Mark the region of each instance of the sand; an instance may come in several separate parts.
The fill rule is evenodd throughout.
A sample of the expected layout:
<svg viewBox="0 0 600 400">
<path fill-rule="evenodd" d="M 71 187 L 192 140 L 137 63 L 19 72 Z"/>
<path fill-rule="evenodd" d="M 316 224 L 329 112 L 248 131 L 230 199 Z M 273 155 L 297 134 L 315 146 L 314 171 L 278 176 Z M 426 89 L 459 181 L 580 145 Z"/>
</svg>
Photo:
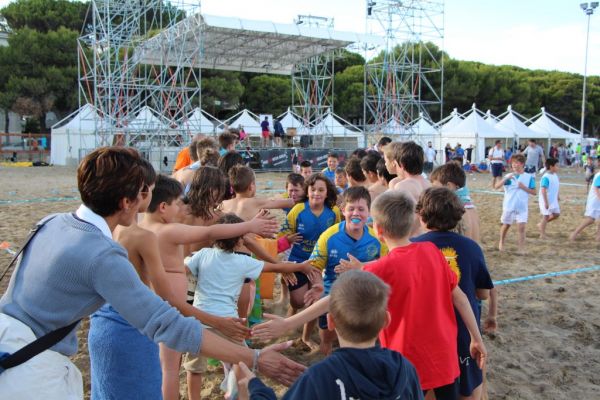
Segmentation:
<svg viewBox="0 0 600 400">
<path fill-rule="evenodd" d="M 499 331 L 484 338 L 489 351 L 489 399 L 587 399 L 600 398 L 600 272 L 586 272 L 576 274 L 500 286 Z M 479 210 L 481 221 L 482 245 L 493 279 L 498 280 L 600 264 L 600 247 L 593 242 L 594 229 L 590 228 L 574 243 L 568 241 L 568 235 L 580 221 L 585 206 L 586 188 L 579 186 L 561 186 L 562 217 L 548 227 L 548 240 L 538 240 L 536 226 L 539 216 L 537 196 L 530 201 L 530 220 L 527 227 L 527 255 L 516 255 L 516 236 L 514 231 L 509 232 L 506 252 L 502 254 L 496 250 L 501 209 L 502 196 L 488 193 L 473 193 L 473 199 Z M 7 241 L 16 250 L 33 224 L 48 213 L 74 211 L 78 205 L 74 168 L 57 167 L 20 168 L 0 167 L 0 242 Z M 86 319 L 79 330 L 80 348 L 74 360 L 83 373 L 87 394 L 89 394 L 89 364 L 86 345 L 88 323 Z M 293 334 L 285 338 L 296 339 L 292 348 L 285 353 L 290 357 L 308 365 L 320 359 L 319 355 L 312 355 L 297 339 L 299 334 Z M 221 398 L 218 387 L 222 375 L 218 370 L 206 376 L 203 393 L 204 398 L 213 399 Z M 259 174 L 259 189 L 273 190 L 283 187 L 284 174 Z M 476 174 L 469 177 L 469 187 L 473 190 L 489 190 L 489 174 Z M 583 177 L 573 171 L 565 170 L 560 172 L 562 183 L 583 184 Z M 4 269 L 10 259 L 9 254 L 0 249 L 0 270 Z M 8 282 L 8 276 L 0 284 L 0 293 L 4 293 Z M 184 378 L 181 387 L 182 399 L 185 395 Z M 282 395 L 284 388 L 277 385 L 277 392 Z"/>
</svg>

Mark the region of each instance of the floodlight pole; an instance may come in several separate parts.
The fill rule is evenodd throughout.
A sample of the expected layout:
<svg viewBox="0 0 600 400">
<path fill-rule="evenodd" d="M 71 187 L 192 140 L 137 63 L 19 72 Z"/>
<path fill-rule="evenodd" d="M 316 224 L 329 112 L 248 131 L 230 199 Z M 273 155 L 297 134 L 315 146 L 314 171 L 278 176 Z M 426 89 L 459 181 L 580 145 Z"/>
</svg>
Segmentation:
<svg viewBox="0 0 600 400">
<path fill-rule="evenodd" d="M 598 6 L 598 2 L 594 2 L 590 3 L 581 3 L 580 6 L 587 16 L 588 17 L 587 24 L 586 44 L 584 68 L 583 83 L 582 105 L 581 112 L 581 121 L 580 128 L 581 138 L 583 139 L 585 124 L 586 93 L 587 73 L 588 52 L 589 44 L 589 36 L 591 15 L 594 13 L 594 9 Z"/>
</svg>

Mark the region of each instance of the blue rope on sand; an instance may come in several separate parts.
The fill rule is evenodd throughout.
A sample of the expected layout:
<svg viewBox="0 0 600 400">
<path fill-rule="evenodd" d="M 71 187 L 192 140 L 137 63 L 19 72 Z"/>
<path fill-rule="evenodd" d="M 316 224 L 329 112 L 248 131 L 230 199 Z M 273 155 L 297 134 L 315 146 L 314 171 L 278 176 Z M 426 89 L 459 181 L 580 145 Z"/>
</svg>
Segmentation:
<svg viewBox="0 0 600 400">
<path fill-rule="evenodd" d="M 7 200 L 0 200 L 0 205 L 20 204 L 27 203 L 35 203 L 56 202 L 75 201 L 79 201 L 81 198 L 73 196 L 67 196 L 69 197 L 64 197 L 42 198 L 25 199 Z"/>
<path fill-rule="evenodd" d="M 494 285 L 502 285 L 521 282 L 540 279 L 548 277 L 553 277 L 584 272 L 596 271 L 600 270 L 600 265 L 595 265 L 597 266 L 586 267 L 554 272 L 532 275 L 521 277 L 506 279 L 505 280 L 493 281 Z"/>
</svg>

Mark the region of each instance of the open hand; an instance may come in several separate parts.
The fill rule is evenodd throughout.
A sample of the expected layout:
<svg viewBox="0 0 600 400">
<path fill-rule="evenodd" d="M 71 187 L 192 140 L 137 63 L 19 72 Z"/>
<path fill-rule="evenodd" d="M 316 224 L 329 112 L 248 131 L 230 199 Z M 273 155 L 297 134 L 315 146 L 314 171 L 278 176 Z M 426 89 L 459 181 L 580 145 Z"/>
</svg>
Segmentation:
<svg viewBox="0 0 600 400">
<path fill-rule="evenodd" d="M 267 238 L 272 236 L 279 231 L 279 225 L 275 219 L 275 217 L 268 212 L 270 211 L 262 209 L 250 222 L 252 223 L 251 228 L 252 232 Z"/>
<path fill-rule="evenodd" d="M 287 324 L 286 319 L 280 316 L 273 314 L 264 313 L 263 318 L 268 320 L 252 327 L 252 338 L 260 340 L 269 340 L 278 338 L 282 336 L 289 330 Z"/>
<path fill-rule="evenodd" d="M 494 333 L 496 333 L 497 329 L 498 329 L 496 317 L 490 317 L 488 316 L 485 320 L 483 326 L 483 332 L 487 334 Z"/>
<path fill-rule="evenodd" d="M 322 296 L 324 289 L 323 285 L 321 284 L 316 284 L 304 294 L 304 302 L 306 306 L 309 306 L 320 299 Z"/>
<path fill-rule="evenodd" d="M 286 235 L 286 239 L 290 245 L 292 245 L 296 243 L 301 242 L 303 238 L 301 234 L 299 233 L 293 233 Z"/>
<path fill-rule="evenodd" d="M 282 343 L 274 344 L 267 347 L 262 350 L 258 359 L 258 371 L 262 374 L 266 375 L 287 386 L 291 385 L 306 368 L 304 365 L 295 362 L 282 355 L 279 352 L 288 348 L 292 345 L 292 341 Z"/>
<path fill-rule="evenodd" d="M 231 341 L 240 342 L 250 337 L 251 331 L 246 325 L 245 319 L 237 318 L 227 317 L 225 318 L 221 318 L 219 323 L 215 328 L 226 336 L 233 340 Z"/>
<path fill-rule="evenodd" d="M 358 269 L 362 269 L 363 265 L 357 258 L 348 253 L 347 255 L 349 259 L 348 260 L 340 259 L 340 263 L 335 267 L 334 271 L 337 273 L 341 273 L 345 272 L 349 270 Z"/>
<path fill-rule="evenodd" d="M 297 284 L 297 278 L 295 274 L 293 273 L 282 273 L 282 277 L 284 281 L 287 285 L 292 286 Z"/>
</svg>

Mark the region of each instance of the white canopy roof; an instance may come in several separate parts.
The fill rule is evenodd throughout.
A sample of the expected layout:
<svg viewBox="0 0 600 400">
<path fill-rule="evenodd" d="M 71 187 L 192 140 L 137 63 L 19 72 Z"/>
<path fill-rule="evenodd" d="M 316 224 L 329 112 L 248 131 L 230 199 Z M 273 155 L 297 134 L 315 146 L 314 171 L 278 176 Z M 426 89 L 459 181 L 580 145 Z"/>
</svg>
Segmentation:
<svg viewBox="0 0 600 400">
<path fill-rule="evenodd" d="M 95 130 L 100 126 L 101 122 L 95 107 L 88 103 L 87 103 L 52 126 L 51 130 L 52 134 L 64 134 L 66 131 L 86 133 L 95 133 Z"/>
<path fill-rule="evenodd" d="M 189 117 L 181 121 L 179 127 L 191 133 L 196 133 L 211 134 L 215 132 L 216 126 L 220 125 L 222 122 L 198 107 L 193 110 L 193 111 Z"/>
<path fill-rule="evenodd" d="M 561 139 L 568 140 L 577 141 L 581 140 L 581 135 L 569 132 L 562 128 L 556 123 L 550 117 L 557 119 L 556 117 L 553 117 L 546 112 L 543 106 L 539 115 L 539 118 L 529 125 L 530 129 L 537 132 L 544 133 L 546 138 L 554 139 Z"/>
<path fill-rule="evenodd" d="M 167 65 L 182 65 L 182 59 L 196 67 L 290 75 L 294 65 L 313 57 L 358 42 L 367 43 L 384 44 L 383 37 L 337 31 L 297 24 L 281 24 L 268 21 L 257 21 L 226 17 L 194 14 L 143 43 L 137 48 L 134 55 L 141 63 Z M 201 46 L 202 59 L 189 60 L 193 57 L 180 56 L 187 52 L 191 53 Z M 165 54 L 163 49 L 172 47 L 175 39 L 180 39 L 175 50 Z"/>
<path fill-rule="evenodd" d="M 333 113 L 329 109 L 325 115 L 322 121 L 313 127 L 312 132 L 314 134 L 330 134 L 334 136 L 353 136 L 355 137 L 360 135 L 359 129 L 346 122 L 346 125 L 342 124 L 338 119 L 334 117 Z M 337 118 L 341 119 L 340 117 Z"/>
<path fill-rule="evenodd" d="M 548 139 L 548 134 L 536 131 L 530 129 L 517 117 L 513 111 L 511 106 L 508 105 L 507 114 L 494 126 L 499 130 L 510 133 L 519 138 L 524 139 L 536 138 L 544 139 Z"/>
<path fill-rule="evenodd" d="M 456 108 L 454 108 L 451 114 L 447 117 L 437 123 L 438 128 L 439 128 L 442 133 L 453 128 L 462 122 L 463 119 L 459 114 Z"/>
<path fill-rule="evenodd" d="M 419 118 L 411 123 L 407 129 L 411 134 L 421 136 L 435 136 L 439 134 L 438 130 L 424 117 L 423 113 L 419 113 Z"/>
<path fill-rule="evenodd" d="M 498 120 L 493 114 L 492 116 L 491 110 L 488 109 L 486 113 L 486 115 L 484 119 L 486 122 L 493 126 L 498 122 Z"/>
<path fill-rule="evenodd" d="M 148 106 L 144 106 L 135 117 L 135 118 L 127 123 L 126 128 L 128 130 L 137 130 L 141 131 L 158 130 L 165 129 L 166 123 L 160 119 L 154 111 Z"/>
<path fill-rule="evenodd" d="M 399 122 L 396 118 L 392 117 L 383 127 L 383 133 L 387 135 L 405 135 L 407 134 L 406 130 L 407 130 L 405 125 Z"/>
<path fill-rule="evenodd" d="M 282 125 L 283 129 L 285 130 L 288 128 L 296 128 L 298 134 L 306 134 L 310 133 L 310 128 L 304 126 L 299 117 L 288 108 L 286 112 L 277 117 Z"/>
<path fill-rule="evenodd" d="M 260 125 L 258 116 L 246 109 L 244 109 L 233 116 L 224 122 L 226 124 L 233 128 L 238 128 L 240 125 L 243 126 L 245 132 L 250 135 L 260 135 L 262 130 Z"/>
</svg>

